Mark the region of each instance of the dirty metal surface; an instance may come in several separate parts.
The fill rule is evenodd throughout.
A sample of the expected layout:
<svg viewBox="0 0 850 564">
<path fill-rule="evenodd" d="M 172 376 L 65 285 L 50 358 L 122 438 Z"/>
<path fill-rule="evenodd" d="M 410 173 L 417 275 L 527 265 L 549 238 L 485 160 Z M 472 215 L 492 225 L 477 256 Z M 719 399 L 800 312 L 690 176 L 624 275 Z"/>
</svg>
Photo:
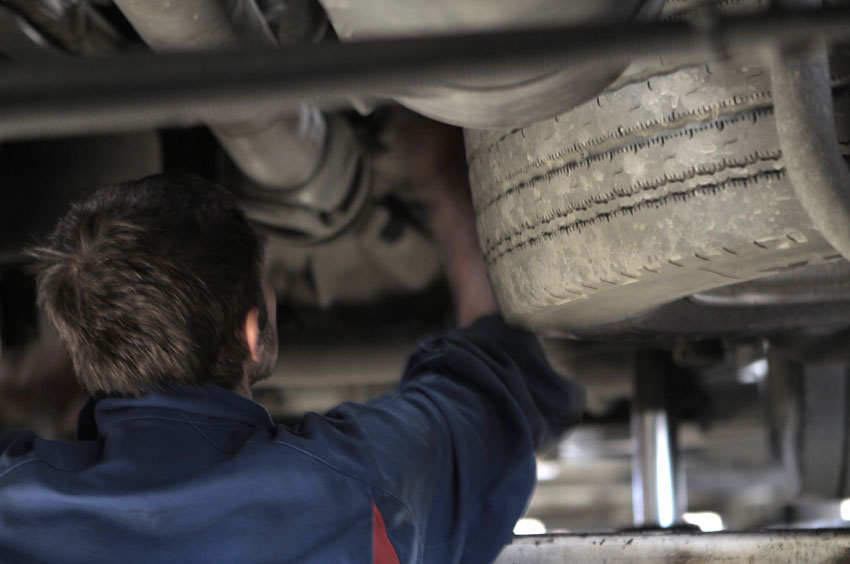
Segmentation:
<svg viewBox="0 0 850 564">
<path fill-rule="evenodd" d="M 747 564 L 843 563 L 850 562 L 850 529 L 823 529 L 819 530 L 773 530 L 757 532 L 736 533 L 648 532 L 638 531 L 607 534 L 561 534 L 518 537 L 504 549 L 495 564 L 550 564 L 570 562 L 617 564 L 615 563 L 641 563 L 700 564 L 704 563 Z"/>
</svg>

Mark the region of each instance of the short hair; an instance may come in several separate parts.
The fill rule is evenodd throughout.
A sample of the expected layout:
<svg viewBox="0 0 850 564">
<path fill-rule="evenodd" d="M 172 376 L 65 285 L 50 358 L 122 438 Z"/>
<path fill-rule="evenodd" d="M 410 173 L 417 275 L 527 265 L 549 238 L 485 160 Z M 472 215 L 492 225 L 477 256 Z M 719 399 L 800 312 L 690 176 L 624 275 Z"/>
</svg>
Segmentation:
<svg viewBox="0 0 850 564">
<path fill-rule="evenodd" d="M 249 353 L 242 334 L 245 317 L 253 306 L 260 309 L 260 327 L 266 326 L 267 314 L 261 286 L 263 246 L 229 191 L 213 183 L 189 175 L 157 175 L 104 188 L 85 201 L 75 204 L 61 220 L 45 246 L 29 251 L 36 261 L 38 303 L 56 329 L 71 358 L 81 386 L 92 394 L 137 396 L 175 384 L 199 386 L 210 383 L 232 390 L 242 378 L 244 361 Z"/>
</svg>

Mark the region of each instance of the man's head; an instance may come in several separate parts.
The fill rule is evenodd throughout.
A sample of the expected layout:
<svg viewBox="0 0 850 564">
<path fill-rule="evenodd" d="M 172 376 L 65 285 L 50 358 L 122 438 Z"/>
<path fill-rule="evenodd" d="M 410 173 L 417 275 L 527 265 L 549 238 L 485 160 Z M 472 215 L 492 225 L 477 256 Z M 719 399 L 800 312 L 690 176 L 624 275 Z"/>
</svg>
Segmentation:
<svg viewBox="0 0 850 564">
<path fill-rule="evenodd" d="M 227 190 L 195 177 L 160 175 L 101 189 L 88 200 L 73 206 L 57 225 L 46 246 L 32 251 L 38 262 L 38 299 L 69 353 L 82 386 L 91 393 L 138 395 L 173 384 L 200 385 L 211 383 L 231 390 L 268 376 L 276 361 L 277 341 L 273 295 L 264 280 L 262 244 Z"/>
</svg>

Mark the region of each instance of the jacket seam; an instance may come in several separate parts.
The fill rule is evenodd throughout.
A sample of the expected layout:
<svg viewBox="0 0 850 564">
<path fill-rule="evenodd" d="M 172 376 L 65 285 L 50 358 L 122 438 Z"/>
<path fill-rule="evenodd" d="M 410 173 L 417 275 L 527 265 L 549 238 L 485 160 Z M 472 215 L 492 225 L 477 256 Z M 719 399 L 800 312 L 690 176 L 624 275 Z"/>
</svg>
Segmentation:
<svg viewBox="0 0 850 564">
<path fill-rule="evenodd" d="M 7 469 L 0 474 L 0 479 L 4 478 L 10 473 L 28 464 L 35 463 L 40 463 L 54 470 L 67 473 L 77 472 L 81 470 L 78 468 L 71 469 L 61 468 L 54 465 L 42 458 L 34 458 L 29 460 L 23 461 Z"/>
<path fill-rule="evenodd" d="M 190 423 L 190 420 L 164 416 L 152 415 L 140 415 L 136 416 L 130 416 L 115 420 L 99 428 L 101 432 L 115 426 L 129 421 L 144 420 L 146 419 L 151 420 L 168 421 L 176 423 Z M 235 419 L 215 418 L 220 422 L 211 422 L 208 424 L 223 425 L 231 425 L 237 423 L 244 426 L 253 428 L 256 425 Z M 183 413 L 178 410 L 173 410 L 179 413 Z"/>
<path fill-rule="evenodd" d="M 337 473 L 346 477 L 354 480 L 383 493 L 398 502 L 404 509 L 411 518 L 413 516 L 413 512 L 405 501 L 399 496 L 393 492 L 385 488 L 353 474 L 340 469 L 334 465 L 320 457 L 312 453 L 294 445 L 284 442 L 275 440 L 271 443 L 278 445 L 294 450 L 317 461 Z"/>
</svg>

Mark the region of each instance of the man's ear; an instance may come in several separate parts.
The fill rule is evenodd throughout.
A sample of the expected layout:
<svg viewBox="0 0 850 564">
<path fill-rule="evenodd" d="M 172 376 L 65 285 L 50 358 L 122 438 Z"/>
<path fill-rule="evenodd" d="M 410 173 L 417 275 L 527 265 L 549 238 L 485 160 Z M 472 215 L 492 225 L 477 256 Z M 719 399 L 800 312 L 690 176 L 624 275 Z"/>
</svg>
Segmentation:
<svg viewBox="0 0 850 564">
<path fill-rule="evenodd" d="M 258 324 L 259 314 L 259 309 L 253 306 L 248 312 L 245 318 L 243 329 L 243 337 L 249 350 L 251 359 L 255 362 L 259 362 L 259 347 L 260 329 Z"/>
</svg>

